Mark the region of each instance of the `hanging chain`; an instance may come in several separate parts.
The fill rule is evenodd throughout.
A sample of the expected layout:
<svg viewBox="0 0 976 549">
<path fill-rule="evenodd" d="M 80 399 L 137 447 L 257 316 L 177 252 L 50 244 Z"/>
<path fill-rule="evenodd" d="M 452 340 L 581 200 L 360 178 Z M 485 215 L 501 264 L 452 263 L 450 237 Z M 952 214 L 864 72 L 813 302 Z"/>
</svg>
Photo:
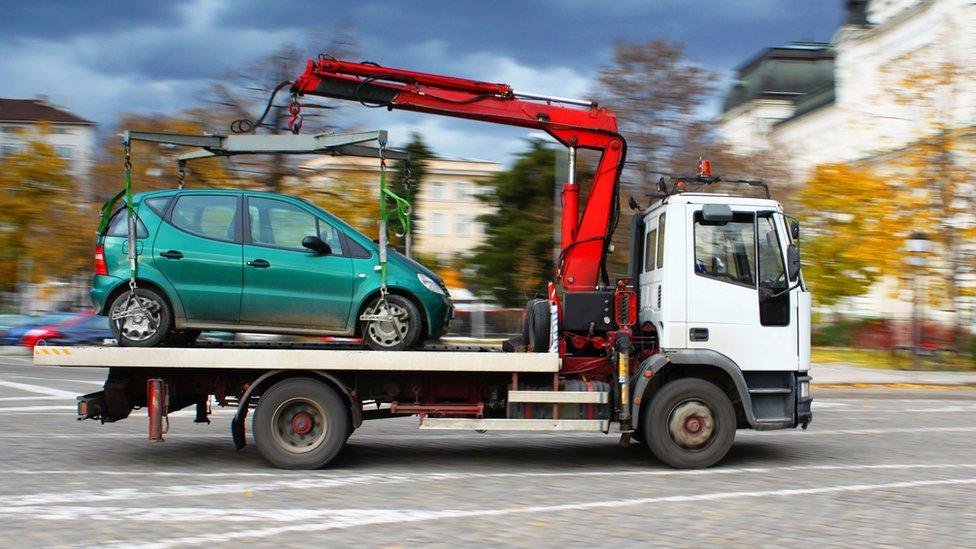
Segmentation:
<svg viewBox="0 0 976 549">
<path fill-rule="evenodd" d="M 301 114 L 301 105 L 296 94 L 292 94 L 288 107 L 289 117 L 287 125 L 293 134 L 299 134 L 303 124 L 303 118 Z"/>
<path fill-rule="evenodd" d="M 186 166 L 186 160 L 178 160 L 178 188 L 183 190 L 185 186 Z"/>
</svg>

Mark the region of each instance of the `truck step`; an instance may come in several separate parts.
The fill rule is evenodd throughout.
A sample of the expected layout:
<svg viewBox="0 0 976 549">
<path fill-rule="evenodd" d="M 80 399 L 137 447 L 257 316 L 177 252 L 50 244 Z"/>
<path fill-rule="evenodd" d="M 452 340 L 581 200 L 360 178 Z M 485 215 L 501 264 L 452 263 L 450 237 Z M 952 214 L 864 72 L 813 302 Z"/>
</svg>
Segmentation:
<svg viewBox="0 0 976 549">
<path fill-rule="evenodd" d="M 594 432 L 608 432 L 610 423 L 606 420 L 564 420 L 542 419 L 493 419 L 441 418 L 426 417 L 421 422 L 420 429 L 451 430 L 474 430 L 479 431 L 488 430 L 525 431 L 546 431 L 567 432 L 571 431 Z"/>
<path fill-rule="evenodd" d="M 513 390 L 512 390 L 508 391 L 508 403 L 560 403 L 583 404 L 606 404 L 608 401 L 608 392 L 558 391 Z"/>
<path fill-rule="evenodd" d="M 787 388 L 755 388 L 753 389 L 749 389 L 749 394 L 791 394 L 793 389 Z"/>
</svg>

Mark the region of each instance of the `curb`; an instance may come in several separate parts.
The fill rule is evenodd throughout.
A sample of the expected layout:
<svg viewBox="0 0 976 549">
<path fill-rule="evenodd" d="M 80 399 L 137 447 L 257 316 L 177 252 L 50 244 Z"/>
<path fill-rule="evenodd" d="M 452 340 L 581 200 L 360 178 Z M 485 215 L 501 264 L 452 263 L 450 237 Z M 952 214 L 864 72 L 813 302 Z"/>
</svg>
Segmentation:
<svg viewBox="0 0 976 549">
<path fill-rule="evenodd" d="M 825 383 L 821 384 L 811 383 L 811 390 L 818 389 L 883 389 L 906 390 L 976 390 L 976 384 L 972 383 L 948 384 L 922 383 L 863 383 L 854 382 L 850 383 Z"/>
</svg>

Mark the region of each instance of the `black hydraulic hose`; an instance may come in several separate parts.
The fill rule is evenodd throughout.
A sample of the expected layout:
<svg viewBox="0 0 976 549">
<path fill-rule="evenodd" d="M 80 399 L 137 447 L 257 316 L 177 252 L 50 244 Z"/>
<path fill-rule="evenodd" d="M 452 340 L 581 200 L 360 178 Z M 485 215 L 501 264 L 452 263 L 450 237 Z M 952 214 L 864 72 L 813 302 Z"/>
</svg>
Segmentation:
<svg viewBox="0 0 976 549">
<path fill-rule="evenodd" d="M 245 118 L 234 120 L 231 124 L 231 131 L 236 134 L 253 132 L 258 127 L 262 125 L 272 106 L 275 98 L 279 91 L 286 86 L 289 86 L 293 83 L 290 81 L 283 81 L 275 87 L 268 100 L 264 110 L 258 119 L 255 121 Z"/>
</svg>

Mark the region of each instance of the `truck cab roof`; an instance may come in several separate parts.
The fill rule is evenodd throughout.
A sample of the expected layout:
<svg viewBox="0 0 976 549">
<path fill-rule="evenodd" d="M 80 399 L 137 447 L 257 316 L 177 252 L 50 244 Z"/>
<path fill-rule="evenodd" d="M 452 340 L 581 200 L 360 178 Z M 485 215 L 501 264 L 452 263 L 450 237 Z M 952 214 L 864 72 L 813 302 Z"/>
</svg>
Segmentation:
<svg viewBox="0 0 976 549">
<path fill-rule="evenodd" d="M 642 213 L 646 215 L 671 205 L 684 204 L 727 204 L 731 206 L 740 206 L 750 208 L 775 210 L 782 212 L 782 207 L 777 201 L 770 199 L 735 196 L 726 194 L 686 192 L 671 195 L 664 199 L 658 201 L 645 208 Z"/>
</svg>

